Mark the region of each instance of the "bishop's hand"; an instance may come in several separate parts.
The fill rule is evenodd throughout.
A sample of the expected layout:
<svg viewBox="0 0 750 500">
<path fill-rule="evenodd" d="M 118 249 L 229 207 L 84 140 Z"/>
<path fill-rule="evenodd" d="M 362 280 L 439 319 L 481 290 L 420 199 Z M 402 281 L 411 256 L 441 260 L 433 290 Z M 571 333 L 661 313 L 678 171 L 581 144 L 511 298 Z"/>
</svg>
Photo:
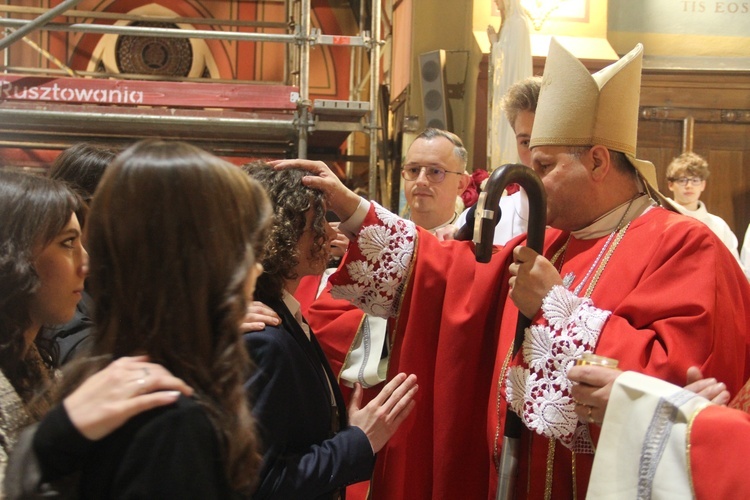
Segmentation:
<svg viewBox="0 0 750 500">
<path fill-rule="evenodd" d="M 524 246 L 520 246 L 513 249 L 514 263 L 509 266 L 510 280 L 509 278 L 510 291 L 509 295 L 522 314 L 528 318 L 533 318 L 541 307 L 544 298 L 554 286 L 563 284 L 560 274 L 550 261 L 530 248 Z"/>
<path fill-rule="evenodd" d="M 360 201 L 360 197 L 346 187 L 336 175 L 324 162 L 301 159 L 292 159 L 288 160 L 278 160 L 267 162 L 276 169 L 291 168 L 302 168 L 315 175 L 304 177 L 302 182 L 307 186 L 322 191 L 325 195 L 328 208 L 334 212 L 342 221 L 346 221 L 356 210 Z"/>
</svg>

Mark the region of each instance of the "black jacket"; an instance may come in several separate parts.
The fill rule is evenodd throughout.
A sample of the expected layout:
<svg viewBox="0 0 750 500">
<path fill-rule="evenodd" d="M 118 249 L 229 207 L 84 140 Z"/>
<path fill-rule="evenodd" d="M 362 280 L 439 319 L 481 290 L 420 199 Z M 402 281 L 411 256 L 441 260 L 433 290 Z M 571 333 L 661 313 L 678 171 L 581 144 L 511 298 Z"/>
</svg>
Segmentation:
<svg viewBox="0 0 750 500">
<path fill-rule="evenodd" d="M 268 301 L 267 305 L 275 310 L 283 320 L 278 327 L 267 326 L 263 331 L 244 334 L 245 343 L 256 366 L 254 373 L 246 385 L 265 451 L 260 483 L 254 498 L 313 499 L 333 498 L 346 485 L 368 479 L 374 467 L 375 458 L 369 441 L 361 429 L 347 425 L 346 406 L 337 382 L 313 333 L 309 340 L 285 304 L 280 301 Z M 331 403 L 331 387 L 334 394 L 339 415 L 337 425 L 341 430 L 334 434 L 332 422 L 334 414 Z"/>
</svg>

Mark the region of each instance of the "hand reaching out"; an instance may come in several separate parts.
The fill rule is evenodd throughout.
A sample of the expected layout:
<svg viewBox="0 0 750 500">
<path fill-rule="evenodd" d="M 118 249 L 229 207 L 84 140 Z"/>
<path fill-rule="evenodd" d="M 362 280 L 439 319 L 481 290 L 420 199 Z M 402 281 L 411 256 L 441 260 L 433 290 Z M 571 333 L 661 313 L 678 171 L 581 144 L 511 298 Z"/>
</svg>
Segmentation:
<svg viewBox="0 0 750 500">
<path fill-rule="evenodd" d="M 375 454 L 378 452 L 390 438 L 415 407 L 414 397 L 418 389 L 416 375 L 407 375 L 403 373 L 399 373 L 388 383 L 374 399 L 363 408 L 359 407 L 362 400 L 362 388 L 360 384 L 356 384 L 348 407 L 349 421 L 351 425 L 361 428 L 368 438 Z"/>
</svg>

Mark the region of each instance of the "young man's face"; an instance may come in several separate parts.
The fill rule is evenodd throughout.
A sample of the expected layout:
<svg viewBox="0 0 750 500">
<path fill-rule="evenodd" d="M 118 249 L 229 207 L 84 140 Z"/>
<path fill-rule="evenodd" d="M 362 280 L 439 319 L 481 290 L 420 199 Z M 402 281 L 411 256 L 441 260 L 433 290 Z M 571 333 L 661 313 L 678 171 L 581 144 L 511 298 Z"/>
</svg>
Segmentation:
<svg viewBox="0 0 750 500">
<path fill-rule="evenodd" d="M 676 181 L 668 181 L 668 188 L 673 194 L 675 201 L 681 205 L 687 206 L 698 202 L 700 197 L 706 186 L 706 181 L 696 176 L 692 176 L 684 172 L 675 176 Z"/>
<path fill-rule="evenodd" d="M 520 160 L 523 165 L 531 167 L 531 151 L 529 148 L 529 143 L 535 117 L 535 113 L 527 110 L 524 110 L 519 112 L 515 119 L 513 126 L 516 139 L 517 150 Z"/>
<path fill-rule="evenodd" d="M 326 236 L 326 241 L 321 249 L 316 252 L 316 248 L 313 227 L 315 216 L 315 211 L 311 208 L 305 213 L 306 221 L 306 228 L 298 242 L 298 258 L 299 262 L 295 269 L 295 273 L 300 277 L 322 274 L 325 269 L 330 258 L 330 243 L 336 236 L 336 231 L 332 228 L 328 222 L 325 222 Z"/>
</svg>

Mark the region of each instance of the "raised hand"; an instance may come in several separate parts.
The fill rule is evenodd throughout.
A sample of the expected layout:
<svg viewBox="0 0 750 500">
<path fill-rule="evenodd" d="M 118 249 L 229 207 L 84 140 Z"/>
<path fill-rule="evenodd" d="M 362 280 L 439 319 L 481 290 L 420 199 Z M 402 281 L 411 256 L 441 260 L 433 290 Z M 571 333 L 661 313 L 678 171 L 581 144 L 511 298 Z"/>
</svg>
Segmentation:
<svg viewBox="0 0 750 500">
<path fill-rule="evenodd" d="M 414 397 L 418 389 L 416 375 L 412 374 L 408 376 L 404 373 L 399 373 L 388 383 L 374 399 L 363 408 L 359 408 L 362 398 L 362 388 L 360 384 L 355 384 L 355 389 L 349 404 L 348 411 L 350 425 L 361 428 L 368 438 L 375 454 L 381 449 L 411 412 L 416 404 Z"/>
</svg>

